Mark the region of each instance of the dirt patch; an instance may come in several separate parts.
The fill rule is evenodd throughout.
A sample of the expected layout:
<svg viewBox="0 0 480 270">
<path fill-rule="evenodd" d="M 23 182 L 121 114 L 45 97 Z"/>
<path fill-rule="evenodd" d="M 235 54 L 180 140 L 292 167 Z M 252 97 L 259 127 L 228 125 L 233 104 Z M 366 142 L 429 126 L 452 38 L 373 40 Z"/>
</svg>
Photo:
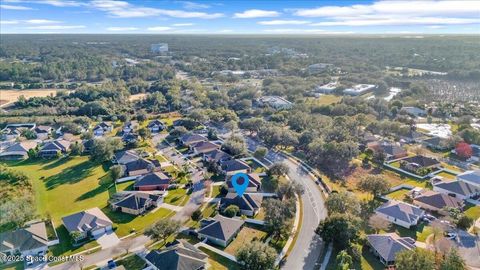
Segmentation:
<svg viewBox="0 0 480 270">
<path fill-rule="evenodd" d="M 61 89 L 43 89 L 39 90 L 0 90 L 0 106 L 4 106 L 13 102 L 17 101 L 19 97 L 23 95 L 25 98 L 40 97 L 46 97 L 52 95 L 56 95 L 57 92 L 64 91 L 71 92 L 71 90 Z"/>
</svg>

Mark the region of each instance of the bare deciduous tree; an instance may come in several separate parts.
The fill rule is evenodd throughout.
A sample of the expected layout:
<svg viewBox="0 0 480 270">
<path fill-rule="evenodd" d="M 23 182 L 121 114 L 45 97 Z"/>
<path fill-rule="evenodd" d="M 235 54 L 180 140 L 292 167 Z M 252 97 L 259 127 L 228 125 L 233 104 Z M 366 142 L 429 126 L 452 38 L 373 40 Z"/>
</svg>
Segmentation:
<svg viewBox="0 0 480 270">
<path fill-rule="evenodd" d="M 368 223 L 371 228 L 375 230 L 375 233 L 377 233 L 381 230 L 387 230 L 390 228 L 391 224 L 392 223 L 383 218 L 377 214 L 373 214 L 369 219 Z"/>
</svg>

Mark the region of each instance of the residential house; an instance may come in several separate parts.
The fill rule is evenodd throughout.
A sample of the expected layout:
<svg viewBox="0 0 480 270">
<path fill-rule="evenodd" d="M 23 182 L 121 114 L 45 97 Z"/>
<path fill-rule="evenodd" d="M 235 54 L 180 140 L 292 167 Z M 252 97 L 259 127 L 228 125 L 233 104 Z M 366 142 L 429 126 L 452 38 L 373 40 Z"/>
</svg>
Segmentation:
<svg viewBox="0 0 480 270">
<path fill-rule="evenodd" d="M 130 177 L 133 176 L 137 176 L 146 174 L 155 170 L 156 166 L 149 160 L 142 158 L 140 158 L 129 162 L 124 165 L 125 171 L 125 175 Z"/>
<path fill-rule="evenodd" d="M 179 140 L 180 144 L 187 146 L 201 142 L 207 141 L 209 140 L 205 137 L 201 135 L 193 133 L 187 133 L 180 137 Z"/>
<path fill-rule="evenodd" d="M 421 141 L 425 136 L 425 135 L 416 131 L 412 130 L 410 130 L 407 134 L 401 135 L 399 137 L 401 141 L 411 144 L 412 143 L 417 143 Z"/>
<path fill-rule="evenodd" d="M 16 160 L 27 159 L 28 157 L 28 151 L 37 147 L 37 142 L 35 141 L 22 141 L 24 142 L 19 142 L 12 145 L 5 149 L 6 150 L 0 153 L 0 158 L 3 159 L 12 160 Z"/>
<path fill-rule="evenodd" d="M 143 214 L 150 209 L 156 207 L 162 203 L 163 199 L 162 195 L 143 192 L 121 192 L 115 194 L 110 202 L 111 208 L 116 211 L 120 211 L 124 213 L 135 215 L 139 215 Z"/>
<path fill-rule="evenodd" d="M 113 126 L 109 123 L 105 122 L 100 122 L 100 123 L 96 125 L 93 129 L 93 132 L 94 136 L 102 136 L 109 132 L 110 132 L 113 130 Z"/>
<path fill-rule="evenodd" d="M 250 193 L 258 192 L 260 190 L 261 186 L 261 180 L 258 174 L 254 173 L 249 173 L 248 175 L 247 173 L 249 183 L 245 192 Z M 228 187 L 228 191 L 231 192 L 235 192 L 231 179 L 231 176 L 227 176 L 227 180 L 226 183 Z"/>
<path fill-rule="evenodd" d="M 134 132 L 134 130 L 138 127 L 138 123 L 135 121 L 127 121 L 124 125 L 122 129 L 122 133 L 123 135 L 128 134 Z"/>
<path fill-rule="evenodd" d="M 378 215 L 387 220 L 393 223 L 406 228 L 410 228 L 418 223 L 419 219 L 423 216 L 425 211 L 416 206 L 399 201 L 394 200 L 390 200 L 385 203 L 376 209 L 375 211 Z"/>
<path fill-rule="evenodd" d="M 232 156 L 225 152 L 219 149 L 215 149 L 215 150 L 210 151 L 203 154 L 203 160 L 208 163 L 211 162 L 218 164 L 216 165 L 221 165 L 224 161 L 231 160 L 232 158 Z"/>
<path fill-rule="evenodd" d="M 198 235 L 199 239 L 206 239 L 212 243 L 220 246 L 225 247 L 233 240 L 244 225 L 244 221 L 240 219 L 230 218 L 219 215 L 214 216 L 216 217 L 203 220 L 201 222 L 201 227 L 198 231 Z"/>
<path fill-rule="evenodd" d="M 162 270 L 166 269 L 171 270 L 200 270 L 207 269 L 208 261 L 208 255 L 196 247 L 185 240 L 179 239 L 168 245 L 163 250 L 152 250 L 145 256 L 145 260 L 150 267 L 149 269 Z"/>
<path fill-rule="evenodd" d="M 112 221 L 97 207 L 89 209 L 61 218 L 65 227 L 70 234 L 74 233 L 78 233 L 78 236 L 73 240 L 80 241 L 89 237 L 93 237 L 98 236 L 104 233 L 112 230 Z"/>
<path fill-rule="evenodd" d="M 419 169 L 429 169 L 433 170 L 441 166 L 440 162 L 435 159 L 420 155 L 416 155 L 418 156 L 409 157 L 405 158 L 400 161 L 400 167 L 408 171 L 415 172 Z"/>
<path fill-rule="evenodd" d="M 440 181 L 442 182 L 433 183 L 433 190 L 437 192 L 443 193 L 456 198 L 463 200 L 471 198 L 480 195 L 480 187 L 477 187 L 466 182 L 460 181 L 456 181 L 446 182 Z"/>
<path fill-rule="evenodd" d="M 132 161 L 138 160 L 140 157 L 138 153 L 134 150 L 122 150 L 117 152 L 116 152 L 113 157 L 112 162 L 120 165 L 124 165 Z"/>
<path fill-rule="evenodd" d="M 26 256 L 42 256 L 47 254 L 48 250 L 48 242 L 47 231 L 46 226 L 44 222 L 39 222 L 31 224 L 26 227 L 11 231 L 0 233 L 0 254 L 9 255 L 15 255 L 20 254 L 25 257 Z"/>
<path fill-rule="evenodd" d="M 374 142 L 367 144 L 368 148 L 372 149 L 373 151 L 380 152 L 384 153 L 386 160 L 391 160 L 403 158 L 408 156 L 408 152 L 400 146 L 397 144 L 389 142 L 384 141 L 382 142 Z"/>
<path fill-rule="evenodd" d="M 480 170 L 470 170 L 472 171 L 467 171 L 456 176 L 457 180 L 462 181 L 469 184 L 474 186 L 478 188 L 480 188 Z"/>
<path fill-rule="evenodd" d="M 449 214 L 446 208 L 452 208 L 463 209 L 464 204 L 462 200 L 458 198 L 450 196 L 444 193 L 440 193 L 435 191 L 428 190 L 423 192 L 422 192 L 417 196 L 413 198 L 413 204 L 425 210 L 435 212 L 445 216 Z"/>
<path fill-rule="evenodd" d="M 248 164 L 241 160 L 235 159 L 231 160 L 224 161 L 221 165 L 221 169 L 223 174 L 228 175 L 233 175 L 240 172 L 245 173 L 249 173 L 251 172 L 251 168 Z"/>
<path fill-rule="evenodd" d="M 425 110 L 415 107 L 402 107 L 402 109 L 400 111 L 405 113 L 411 116 L 416 117 L 425 117 L 427 114 Z"/>
<path fill-rule="evenodd" d="M 124 135 L 122 137 L 122 141 L 127 144 L 132 144 L 138 142 L 139 138 L 139 135 L 135 133 L 131 132 L 132 133 L 124 133 Z"/>
<path fill-rule="evenodd" d="M 20 136 L 23 129 L 24 130 L 32 130 L 36 127 L 36 123 L 22 123 L 20 124 L 7 124 L 7 125 L 1 132 L 1 139 L 4 140 L 14 140 Z"/>
<path fill-rule="evenodd" d="M 251 216 L 249 217 L 255 216 L 258 212 L 260 208 L 263 201 L 263 195 L 256 193 L 244 193 L 241 197 L 235 192 L 229 192 L 226 196 L 221 199 L 220 208 L 223 210 L 231 205 L 235 205 L 239 207 L 241 215 Z"/>
<path fill-rule="evenodd" d="M 48 139 L 50 134 L 52 133 L 53 129 L 51 126 L 41 125 L 39 125 L 34 128 L 34 131 L 37 137 L 37 139 L 41 140 L 45 140 Z"/>
<path fill-rule="evenodd" d="M 193 144 L 192 143 L 189 147 L 193 154 L 194 155 L 199 155 L 213 151 L 220 148 L 220 146 L 214 143 L 207 141 L 203 141 Z"/>
<path fill-rule="evenodd" d="M 422 141 L 422 144 L 431 149 L 440 151 L 444 151 L 449 149 L 450 148 L 447 140 L 439 137 L 432 137 Z"/>
<path fill-rule="evenodd" d="M 170 177 L 161 172 L 153 172 L 144 175 L 137 179 L 134 184 L 134 190 L 146 191 L 159 190 L 166 190 L 168 187 L 170 183 Z"/>
<path fill-rule="evenodd" d="M 148 123 L 147 127 L 151 132 L 152 133 L 158 133 L 162 131 L 166 128 L 165 124 L 159 120 L 153 120 Z"/>
<path fill-rule="evenodd" d="M 262 106 L 268 106 L 276 110 L 287 110 L 292 108 L 294 104 L 284 98 L 279 96 L 264 96 L 262 97 L 261 97 L 256 100 L 259 105 Z"/>
<path fill-rule="evenodd" d="M 67 153 L 67 152 L 70 148 L 71 142 L 66 140 L 60 139 L 52 141 L 46 142 L 40 150 L 38 154 L 40 157 L 45 158 L 51 158 L 59 156 L 59 155 Z"/>
<path fill-rule="evenodd" d="M 375 256 L 379 258 L 380 262 L 386 266 L 394 265 L 396 256 L 399 252 L 407 250 L 411 250 L 416 248 L 414 239 L 410 237 L 401 237 L 395 233 L 387 233 L 385 234 L 377 234 L 367 235 L 367 241 L 371 251 Z"/>
</svg>

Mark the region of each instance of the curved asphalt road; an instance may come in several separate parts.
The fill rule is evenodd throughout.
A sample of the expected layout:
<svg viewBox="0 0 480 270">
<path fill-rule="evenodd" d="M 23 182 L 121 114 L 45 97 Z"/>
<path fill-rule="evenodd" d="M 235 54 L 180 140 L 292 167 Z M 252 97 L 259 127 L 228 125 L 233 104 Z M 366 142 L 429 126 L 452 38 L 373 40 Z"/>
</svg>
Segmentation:
<svg viewBox="0 0 480 270">
<path fill-rule="evenodd" d="M 298 237 L 292 250 L 287 258 L 286 262 L 281 269 L 303 269 L 305 270 L 316 269 L 316 264 L 321 252 L 322 244 L 321 238 L 314 233 L 320 221 L 327 217 L 327 212 L 324 206 L 324 200 L 321 193 L 316 184 L 314 179 L 310 176 L 302 166 L 291 161 L 280 154 L 270 152 L 267 158 L 276 162 L 282 162 L 290 168 L 288 175 L 291 180 L 300 184 L 304 187 L 305 191 L 301 197 L 303 204 L 303 213 L 302 226 Z"/>
</svg>

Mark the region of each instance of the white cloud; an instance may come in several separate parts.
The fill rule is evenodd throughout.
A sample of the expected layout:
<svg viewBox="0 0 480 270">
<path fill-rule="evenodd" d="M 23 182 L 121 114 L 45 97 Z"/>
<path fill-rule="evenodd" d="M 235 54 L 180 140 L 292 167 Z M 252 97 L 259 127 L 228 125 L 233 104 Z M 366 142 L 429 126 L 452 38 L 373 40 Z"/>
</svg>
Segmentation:
<svg viewBox="0 0 480 270">
<path fill-rule="evenodd" d="M 60 21 L 51 20 L 43 19 L 29 19 L 31 20 L 26 20 L 23 22 L 30 24 L 54 24 L 63 23 Z"/>
<path fill-rule="evenodd" d="M 196 24 L 192 23 L 175 23 L 177 24 L 172 24 L 172 26 L 177 27 L 192 26 Z"/>
<path fill-rule="evenodd" d="M 234 14 L 234 18 L 252 18 L 271 17 L 276 17 L 280 15 L 280 13 L 276 11 L 263 10 L 255 9 L 249 9 L 251 10 L 246 10 L 243 12 Z"/>
<path fill-rule="evenodd" d="M 316 26 L 378 26 L 376 25 L 391 26 L 424 25 L 434 24 L 437 25 L 454 25 L 469 24 L 480 23 L 480 19 L 466 18 L 449 18 L 427 17 L 421 17 L 399 18 L 401 17 L 393 18 L 380 18 L 360 19 L 352 19 L 340 21 L 330 21 L 315 23 L 311 25 Z"/>
<path fill-rule="evenodd" d="M 426 26 L 426 28 L 435 29 L 441 29 L 446 27 L 443 25 L 428 25 L 430 26 Z"/>
<path fill-rule="evenodd" d="M 427 25 L 431 24 L 448 25 L 469 24 L 480 23 L 480 1 L 476 0 L 470 1 L 453 1 L 449 0 L 439 1 L 429 1 L 379 1 L 366 5 L 336 6 L 326 6 L 308 9 L 299 9 L 293 10 L 293 14 L 297 16 L 308 17 L 322 17 L 325 21 L 311 24 L 315 26 L 371 26 L 394 25 Z"/>
<path fill-rule="evenodd" d="M 86 28 L 86 26 L 82 25 L 42 25 L 40 26 L 33 26 L 25 27 L 26 29 L 43 30 L 58 30 L 75 29 L 79 29 Z"/>
<path fill-rule="evenodd" d="M 189 1 L 179 1 L 183 6 L 184 8 L 189 9 L 206 9 L 210 7 L 209 5 L 205 4 L 198 3 Z"/>
<path fill-rule="evenodd" d="M 131 31 L 138 30 L 138 28 L 134 27 L 109 27 L 105 29 L 108 31 Z"/>
<path fill-rule="evenodd" d="M 262 21 L 258 22 L 258 24 L 265 25 L 301 25 L 310 23 L 310 21 L 300 20 L 271 20 L 269 21 Z"/>
<path fill-rule="evenodd" d="M 44 0 L 40 1 L 36 1 L 33 3 L 52 5 L 52 6 L 61 7 L 75 7 L 85 5 L 85 3 L 83 3 L 76 1 L 58 0 Z"/>
<path fill-rule="evenodd" d="M 12 25 L 17 24 L 20 22 L 17 20 L 1 20 L 0 23 L 0 25 Z"/>
<path fill-rule="evenodd" d="M 194 12 L 187 11 L 181 10 L 174 10 L 154 8 L 137 6 L 124 1 L 102 0 L 95 0 L 90 3 L 93 7 L 106 12 L 113 17 L 124 18 L 145 17 L 149 17 L 163 15 L 171 17 L 182 18 L 191 18 L 212 19 L 221 17 L 225 16 L 221 13 L 216 13 Z"/>
<path fill-rule="evenodd" d="M 158 26 L 154 27 L 150 27 L 146 29 L 149 31 L 157 31 L 161 32 L 170 30 L 174 29 L 172 27 L 162 26 Z"/>
<path fill-rule="evenodd" d="M 2 9 L 13 10 L 32 10 L 32 8 L 23 6 L 13 5 L 5 5 L 4 4 L 0 5 L 1 10 Z"/>
</svg>

